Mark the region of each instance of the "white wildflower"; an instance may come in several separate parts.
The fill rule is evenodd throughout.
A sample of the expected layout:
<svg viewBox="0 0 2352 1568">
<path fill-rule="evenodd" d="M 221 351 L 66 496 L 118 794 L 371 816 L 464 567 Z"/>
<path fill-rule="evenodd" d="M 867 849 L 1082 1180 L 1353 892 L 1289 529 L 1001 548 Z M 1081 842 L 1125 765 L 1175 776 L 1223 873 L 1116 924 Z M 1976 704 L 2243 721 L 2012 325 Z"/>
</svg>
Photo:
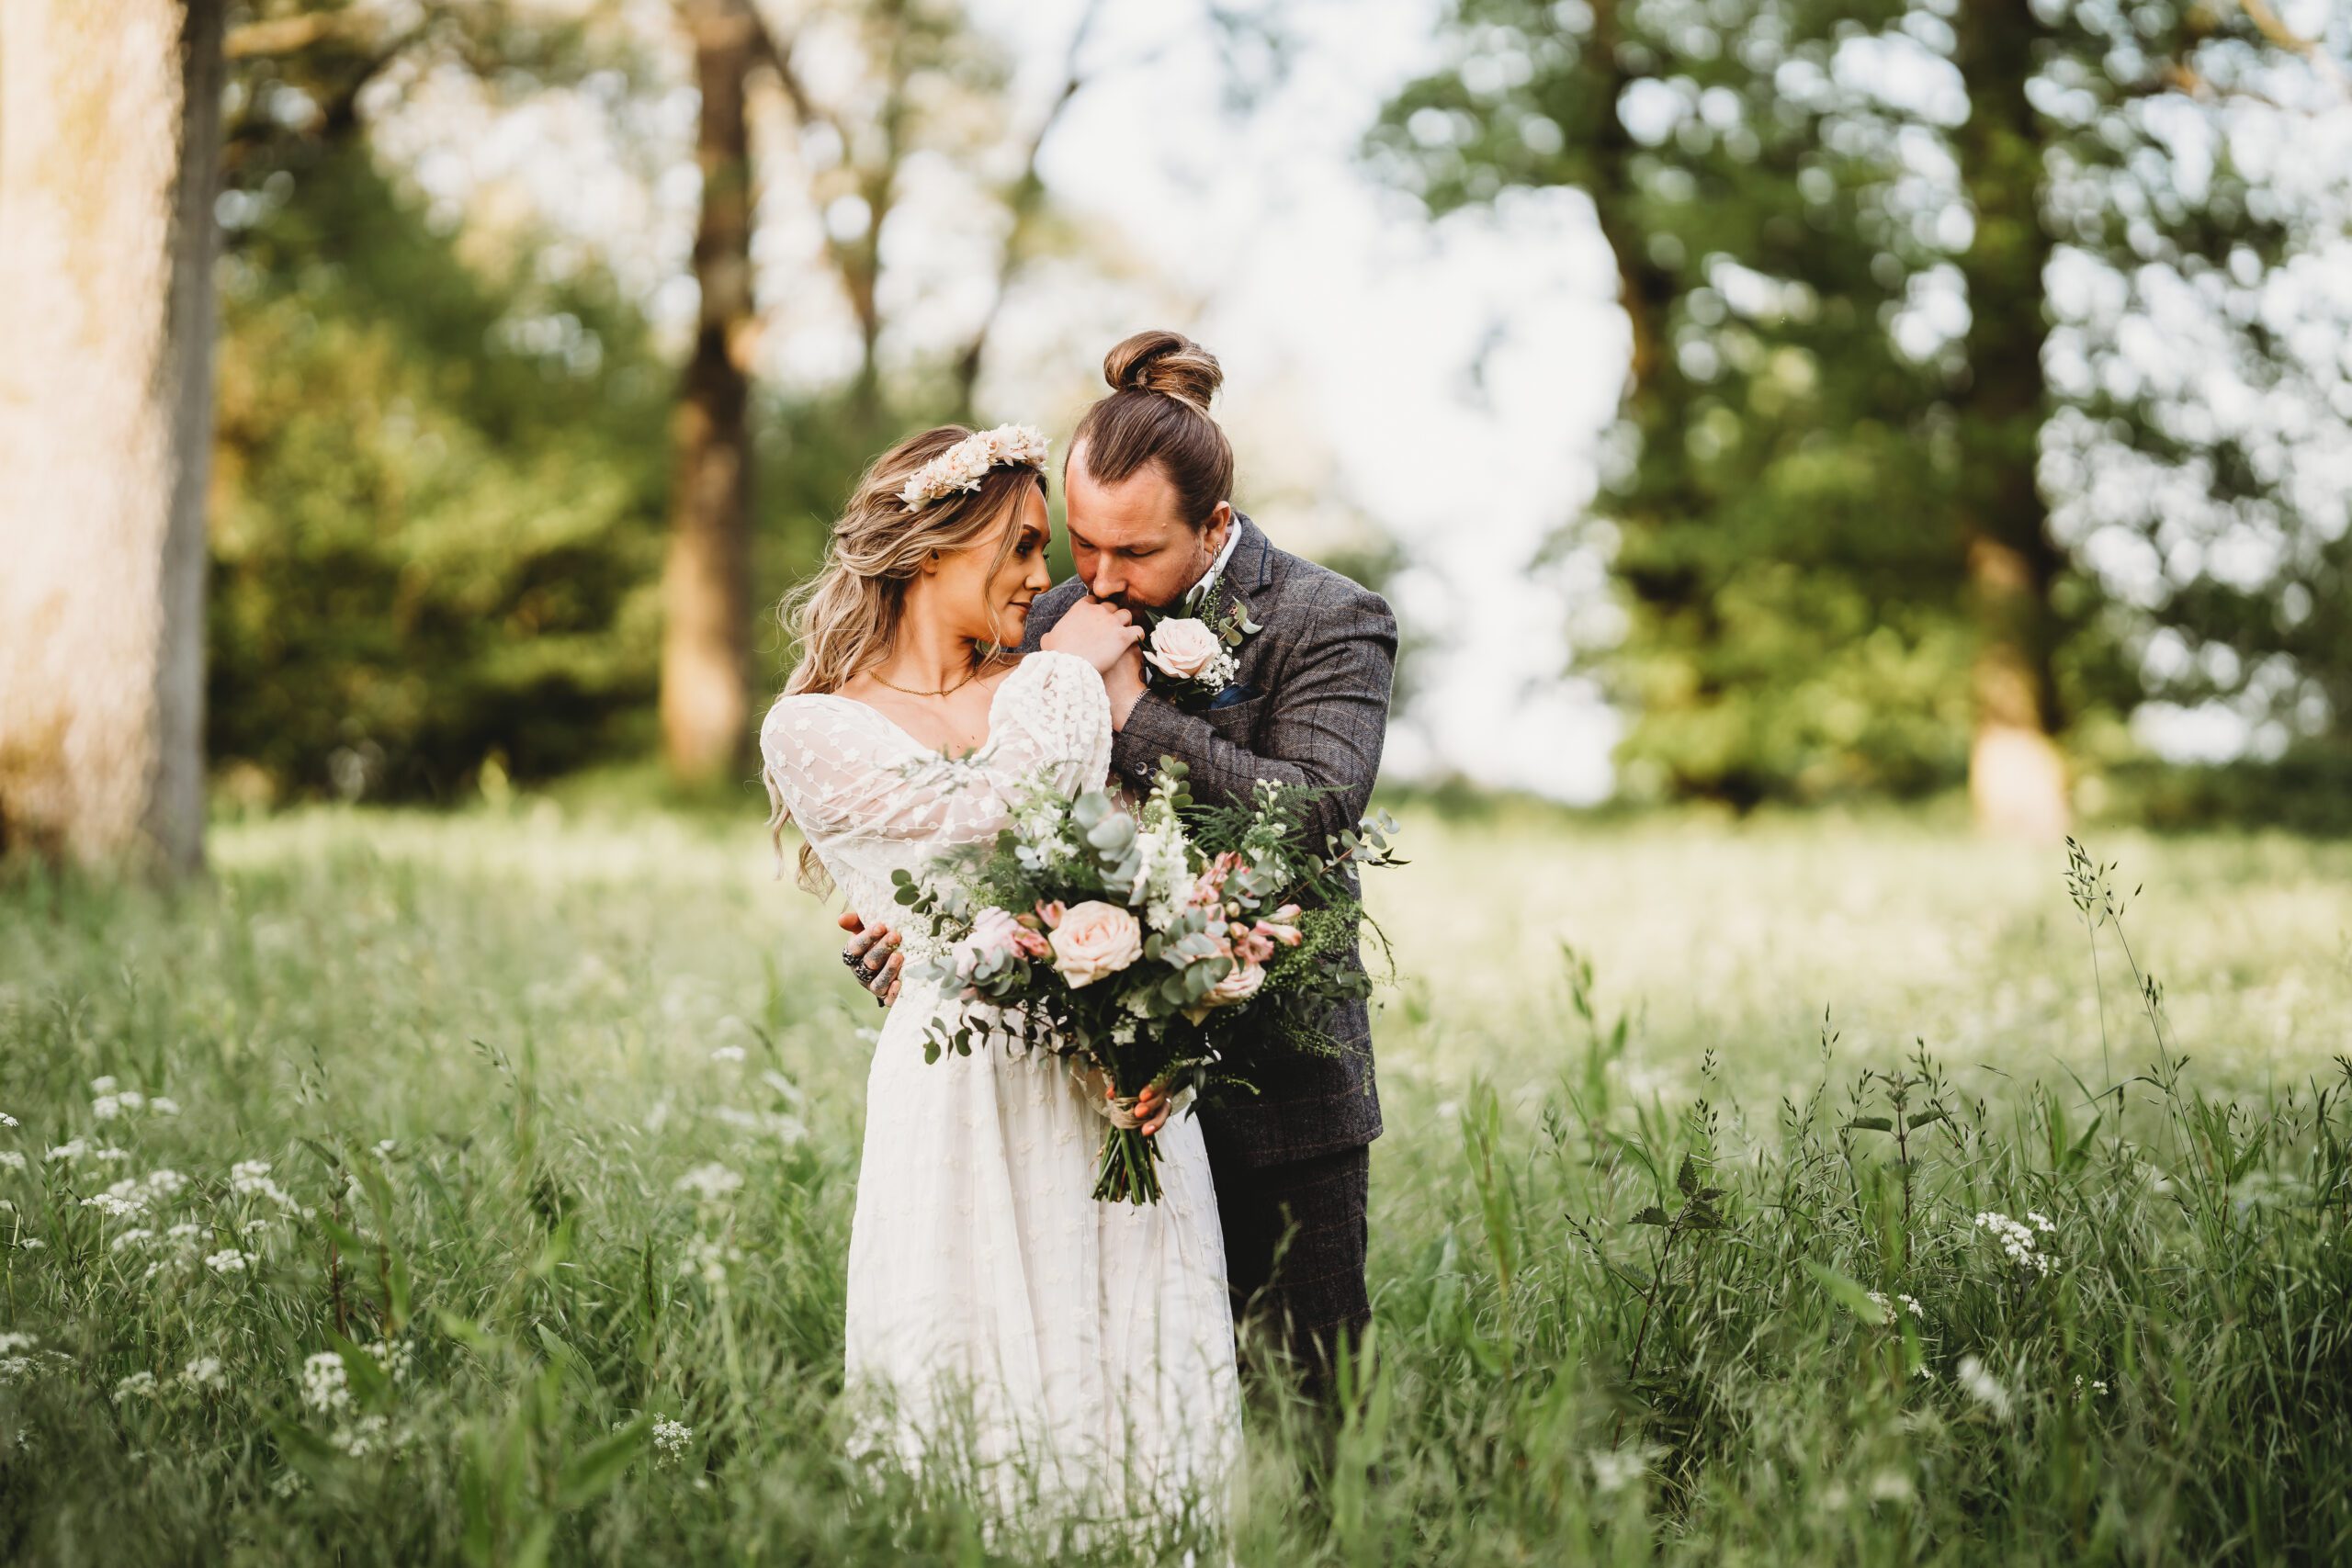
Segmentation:
<svg viewBox="0 0 2352 1568">
<path fill-rule="evenodd" d="M 722 1164 L 713 1162 L 697 1167 L 682 1176 L 675 1184 L 675 1190 L 692 1193 L 699 1201 L 712 1203 L 724 1201 L 742 1186 L 743 1179 L 740 1174 Z"/>
<path fill-rule="evenodd" d="M 217 1357 L 200 1357 L 189 1359 L 179 1375 L 179 1380 L 184 1385 L 199 1392 L 220 1392 L 225 1390 L 227 1382 L 223 1362 Z"/>
<path fill-rule="evenodd" d="M 89 1151 L 89 1146 L 85 1139 L 77 1136 L 64 1144 L 51 1147 L 44 1156 L 49 1163 L 70 1163 L 85 1156 Z"/>
<path fill-rule="evenodd" d="M 379 1341 L 370 1342 L 367 1348 L 370 1356 L 381 1369 L 390 1382 L 396 1385 L 405 1382 L 411 1370 L 413 1350 L 406 1340 Z"/>
<path fill-rule="evenodd" d="M 686 1278 L 698 1278 L 713 1287 L 722 1286 L 727 1282 L 729 1267 L 742 1260 L 743 1255 L 741 1250 L 713 1237 L 696 1236 L 688 1241 L 680 1271 Z"/>
<path fill-rule="evenodd" d="M 1604 1495 L 1613 1495 L 1638 1482 L 1646 1472 L 1651 1455 L 1650 1450 L 1592 1450 L 1588 1456 L 1596 1489 Z"/>
<path fill-rule="evenodd" d="M 181 1113 L 181 1107 L 174 1099 L 157 1095 L 148 1101 L 147 1108 L 153 1114 L 164 1117 L 175 1117 Z"/>
<path fill-rule="evenodd" d="M 389 1159 L 393 1156 L 397 1149 L 397 1143 L 395 1139 L 387 1138 L 379 1141 L 374 1146 L 374 1151 L 379 1158 Z"/>
<path fill-rule="evenodd" d="M 81 1206 L 96 1208 L 112 1218 L 130 1218 L 144 1211 L 144 1200 L 134 1194 L 122 1194 L 112 1190 L 80 1200 Z"/>
<path fill-rule="evenodd" d="M 1867 1484 L 1867 1495 L 1872 1502 L 1889 1502 L 1910 1503 L 1916 1495 L 1914 1484 L 1907 1475 L 1896 1471 L 1883 1471 L 1873 1475 Z"/>
<path fill-rule="evenodd" d="M 140 1091 L 133 1089 L 123 1089 L 116 1097 L 121 1109 L 127 1111 L 137 1111 L 144 1109 L 146 1102 L 144 1095 Z"/>
<path fill-rule="evenodd" d="M 135 1398 L 153 1398 L 159 1390 L 153 1372 L 141 1371 L 128 1375 L 118 1382 L 112 1395 L 113 1400 L 118 1405 Z"/>
<path fill-rule="evenodd" d="M 5 1112 L 0 1112 L 0 1128 L 13 1128 L 19 1125 L 17 1119 Z"/>
<path fill-rule="evenodd" d="M 718 1047 L 711 1052 L 710 1056 L 713 1061 L 729 1065 L 741 1064 L 747 1059 L 747 1051 L 741 1045 L 729 1044 Z"/>
<path fill-rule="evenodd" d="M 0 1168 L 21 1173 L 27 1169 L 27 1162 L 24 1155 L 17 1150 L 0 1151 Z"/>
<path fill-rule="evenodd" d="M 203 1260 L 206 1266 L 218 1274 L 226 1275 L 246 1271 L 247 1260 L 243 1253 L 233 1248 L 221 1250 L 206 1256 Z"/>
<path fill-rule="evenodd" d="M 2056 1229 L 2055 1224 L 2046 1216 L 2038 1212 L 2029 1211 L 2028 1219 L 2035 1230 L 2045 1235 L 2054 1234 Z"/>
<path fill-rule="evenodd" d="M 14 1355 L 34 1348 L 38 1343 L 37 1336 L 28 1332 L 16 1331 L 12 1332 L 0 1332 L 0 1355 Z"/>
<path fill-rule="evenodd" d="M 302 1366 L 300 1397 L 305 1404 L 320 1414 L 334 1414 L 347 1409 L 351 1403 L 346 1369 L 340 1355 L 333 1351 L 321 1351 L 309 1356 Z"/>
<path fill-rule="evenodd" d="M 18 1242 L 19 1248 L 23 1250 L 39 1250 L 45 1249 L 47 1243 L 38 1238 L 25 1238 Z"/>
<path fill-rule="evenodd" d="M 130 1156 L 127 1151 L 119 1147 L 108 1146 L 91 1151 L 91 1157 L 101 1163 L 119 1164 L 128 1160 Z"/>
<path fill-rule="evenodd" d="M 388 1417 L 379 1414 L 361 1416 L 338 1429 L 328 1440 L 351 1459 L 364 1459 L 382 1446 L 389 1425 Z"/>
<path fill-rule="evenodd" d="M 111 1251 L 120 1252 L 135 1247 L 154 1237 L 155 1232 L 141 1225 L 127 1229 L 115 1237 L 109 1245 Z"/>
<path fill-rule="evenodd" d="M 117 1078 L 111 1076 L 103 1076 L 90 1081 L 90 1091 L 95 1096 L 104 1096 L 115 1093 L 119 1086 Z"/>
<path fill-rule="evenodd" d="M 140 1184 L 142 1191 L 151 1199 L 163 1199 L 176 1195 L 186 1186 L 186 1179 L 176 1170 L 167 1168 L 160 1168 L 146 1176 Z"/>
<path fill-rule="evenodd" d="M 2033 1227 L 1998 1213 L 1984 1212 L 1974 1217 L 1975 1227 L 1991 1235 L 2007 1257 L 2021 1269 L 2032 1271 L 2041 1276 L 2048 1276 L 2058 1261 L 2056 1256 L 2041 1250 Z M 2041 1223 L 2045 1233 L 2055 1228 L 2042 1216 L 2033 1213 L 2030 1218 Z"/>
<path fill-rule="evenodd" d="M 280 1499 L 288 1499 L 299 1495 L 306 1489 L 307 1482 L 300 1472 L 289 1469 L 282 1472 L 272 1482 L 270 1489 L 273 1495 Z"/>
<path fill-rule="evenodd" d="M 116 1120 L 121 1113 L 123 1108 L 120 1099 L 114 1095 L 102 1095 L 92 1100 L 91 1111 L 94 1119 L 103 1122 Z"/>
<path fill-rule="evenodd" d="M 2087 1382 L 2087 1386 L 2090 1391 L 2103 1396 L 2109 1393 L 2109 1385 L 2103 1380 L 2092 1379 Z M 2073 1381 L 2075 1390 L 2078 1395 L 2083 1393 L 2086 1385 L 2086 1379 L 2080 1374 L 2075 1374 Z"/>
<path fill-rule="evenodd" d="M 693 1438 L 693 1429 L 680 1422 L 667 1417 L 657 1417 L 651 1428 L 651 1438 L 659 1461 L 664 1463 L 674 1461 L 684 1454 Z"/>
<path fill-rule="evenodd" d="M 2011 1396 L 1979 1359 L 1973 1354 L 1963 1356 L 1956 1367 L 1956 1376 L 1968 1396 L 1989 1410 L 1996 1418 L 2007 1419 L 2012 1412 Z"/>
</svg>

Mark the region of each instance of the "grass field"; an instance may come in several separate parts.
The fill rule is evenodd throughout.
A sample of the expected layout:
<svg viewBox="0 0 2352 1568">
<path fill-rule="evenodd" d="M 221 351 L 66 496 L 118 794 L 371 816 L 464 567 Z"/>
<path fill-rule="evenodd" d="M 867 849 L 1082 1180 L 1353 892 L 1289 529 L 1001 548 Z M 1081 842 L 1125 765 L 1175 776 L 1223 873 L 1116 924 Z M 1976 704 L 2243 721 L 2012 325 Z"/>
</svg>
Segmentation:
<svg viewBox="0 0 2352 1568">
<path fill-rule="evenodd" d="M 1248 1504 L 1228 1552 L 1237 1563 L 2335 1562 L 2352 1550 L 2352 1258 L 2346 1258 L 2352 847 L 2278 837 L 2104 840 L 2122 921 L 2071 901 L 2064 856 L 1988 847 L 1899 820 L 1577 823 L 1532 811 L 1455 822 L 1409 815 L 1407 866 L 1370 888 L 1396 959 L 1378 1046 L 1389 1131 L 1374 1156 L 1376 1348 L 1334 1438 L 1270 1395 L 1254 1414 Z M 1014 1534 L 988 1544 L 968 1507 L 839 1459 L 842 1274 L 873 1009 L 845 987 L 821 908 L 771 880 L 757 820 L 525 801 L 454 817 L 313 811 L 220 828 L 210 886 L 173 897 L 21 880 L 1 893 L 0 1559 L 44 1562 L 961 1562 L 1096 1558 Z"/>
</svg>

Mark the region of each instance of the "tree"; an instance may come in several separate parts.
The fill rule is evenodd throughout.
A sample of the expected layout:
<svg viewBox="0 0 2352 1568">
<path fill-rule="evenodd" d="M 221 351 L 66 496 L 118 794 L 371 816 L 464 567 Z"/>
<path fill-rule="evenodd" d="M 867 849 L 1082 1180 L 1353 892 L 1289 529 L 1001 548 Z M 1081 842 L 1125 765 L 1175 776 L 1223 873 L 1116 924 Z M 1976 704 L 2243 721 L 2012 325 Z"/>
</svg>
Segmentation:
<svg viewBox="0 0 2352 1568">
<path fill-rule="evenodd" d="M 751 632 L 750 519 L 752 470 L 749 359 L 757 327 L 751 249 L 754 190 L 747 104 L 750 73 L 763 53 L 763 30 L 746 0 L 682 0 L 680 15 L 692 48 L 699 104 L 696 156 L 703 189 L 692 262 L 699 296 L 697 324 L 673 420 L 674 459 L 671 539 L 663 574 L 663 628 L 660 705 L 665 753 L 673 775 L 705 782 L 723 774 L 748 744 Z"/>
<path fill-rule="evenodd" d="M 97 8 L 72 0 L 7 0 L 0 23 L 0 543 L 9 568 L 0 578 L 0 840 L 92 864 L 139 863 L 178 873 L 201 866 L 203 837 L 202 697 L 204 513 L 211 420 L 213 199 L 219 141 L 225 0 L 129 0 Z"/>
<path fill-rule="evenodd" d="M 1598 519 L 1629 622 L 1619 647 L 1586 651 L 1633 712 L 1622 762 L 1637 793 L 1804 799 L 1854 787 L 1912 793 L 1968 778 L 1984 826 L 2046 837 L 2066 820 L 2061 734 L 2087 748 L 2164 683 L 2145 655 L 2158 631 L 2327 656 L 2347 641 L 2299 607 L 2337 602 L 2326 566 L 2342 521 L 2289 483 L 2276 420 L 2218 421 L 2135 350 L 2174 296 L 2193 296 L 2244 384 L 2267 390 L 2290 367 L 2257 300 L 2298 247 L 2325 243 L 2324 222 L 2289 220 L 2286 197 L 2251 191 L 2216 102 L 2341 75 L 2265 6 L 2144 6 L 2098 0 L 1456 0 L 1453 63 L 1400 93 L 1372 141 L 1383 166 L 1440 209 L 1489 202 L 1511 186 L 1571 186 L 1587 193 L 1619 265 L 1633 372 Z M 2260 582 L 2217 581 L 2207 539 L 2256 523 L 2272 547 Z M 2116 552 L 2097 532 L 2136 532 L 2155 547 L 2157 584 L 2119 594 L 2093 561 Z M 2052 277 L 2124 304 L 2086 312 L 2053 300 Z M 2347 399 L 2322 367 L 2306 366 L 2305 408 Z M 2212 493 L 2201 527 L 2179 517 L 2183 486 Z M 2258 674 L 2310 708 L 2307 685 L 2278 678 L 2276 660 Z"/>
</svg>

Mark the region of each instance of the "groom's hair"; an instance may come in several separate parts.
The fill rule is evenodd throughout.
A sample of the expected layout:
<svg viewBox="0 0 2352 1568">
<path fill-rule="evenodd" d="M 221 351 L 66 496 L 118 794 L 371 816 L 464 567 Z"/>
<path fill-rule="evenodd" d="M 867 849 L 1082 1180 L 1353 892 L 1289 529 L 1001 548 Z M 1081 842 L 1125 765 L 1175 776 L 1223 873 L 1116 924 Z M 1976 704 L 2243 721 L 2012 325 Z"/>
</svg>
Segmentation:
<svg viewBox="0 0 2352 1568">
<path fill-rule="evenodd" d="M 1087 474 L 1102 484 L 1121 483 L 1148 464 L 1157 463 L 1177 491 L 1182 514 L 1196 530 L 1206 526 L 1218 503 L 1230 498 L 1235 465 L 1231 445 L 1208 409 L 1223 378 L 1218 361 L 1209 351 L 1174 331 L 1156 330 L 1136 333 L 1115 345 L 1106 356 L 1102 369 L 1113 392 L 1090 407 L 1075 429 L 1065 464 L 1078 454 Z"/>
</svg>

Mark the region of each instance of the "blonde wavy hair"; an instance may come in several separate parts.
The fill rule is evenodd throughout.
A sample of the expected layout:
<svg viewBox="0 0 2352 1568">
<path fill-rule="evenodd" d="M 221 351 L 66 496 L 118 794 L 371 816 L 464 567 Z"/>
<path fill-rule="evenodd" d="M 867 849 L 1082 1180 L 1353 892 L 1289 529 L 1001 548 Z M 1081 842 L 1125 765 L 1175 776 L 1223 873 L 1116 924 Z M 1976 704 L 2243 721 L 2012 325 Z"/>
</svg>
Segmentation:
<svg viewBox="0 0 2352 1568">
<path fill-rule="evenodd" d="M 1033 487 L 1042 500 L 1046 485 L 1042 469 L 1023 463 L 991 468 L 977 490 L 956 493 L 911 510 L 899 496 L 914 472 L 975 433 L 962 425 L 943 425 L 907 438 L 878 456 L 862 476 L 831 532 L 820 570 L 786 596 L 776 611 L 789 649 L 797 656 L 783 694 L 834 693 L 888 657 L 903 617 L 907 588 L 931 556 L 950 554 L 997 539 L 987 580 L 990 581 L 1014 547 L 1014 511 Z M 772 807 L 768 819 L 781 875 L 783 830 L 791 817 L 772 770 L 763 760 L 761 775 Z M 810 846 L 804 842 L 798 856 L 798 883 L 819 897 L 830 891 L 831 881 Z M 983 665 L 1005 657 L 1009 648 L 1000 635 L 981 659 Z"/>
</svg>

